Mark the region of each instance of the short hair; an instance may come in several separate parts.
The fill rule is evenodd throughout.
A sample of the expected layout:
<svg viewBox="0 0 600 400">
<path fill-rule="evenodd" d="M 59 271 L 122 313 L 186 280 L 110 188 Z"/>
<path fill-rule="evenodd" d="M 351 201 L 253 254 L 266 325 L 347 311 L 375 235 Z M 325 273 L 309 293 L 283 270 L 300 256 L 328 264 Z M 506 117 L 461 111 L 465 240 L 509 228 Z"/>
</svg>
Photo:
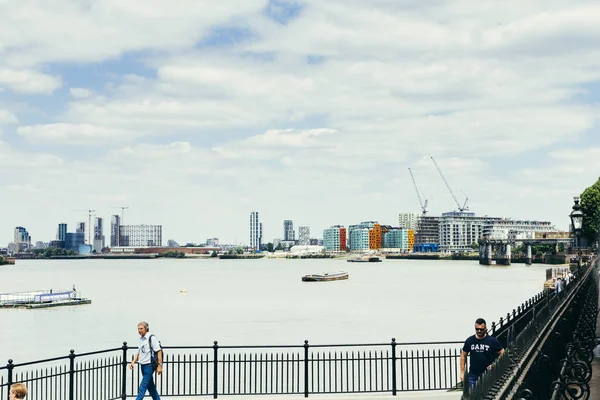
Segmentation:
<svg viewBox="0 0 600 400">
<path fill-rule="evenodd" d="M 145 321 L 140 321 L 138 324 L 138 326 L 142 325 L 146 330 L 147 331 L 149 331 L 149 324 Z"/>
<path fill-rule="evenodd" d="M 485 319 L 481 318 L 477 318 L 475 322 L 475 324 L 480 325 L 487 325 Z"/>
<path fill-rule="evenodd" d="M 10 386 L 10 391 L 14 392 L 15 395 L 17 399 L 24 399 L 27 394 L 27 390 L 26 386 L 22 383 L 15 383 Z"/>
</svg>

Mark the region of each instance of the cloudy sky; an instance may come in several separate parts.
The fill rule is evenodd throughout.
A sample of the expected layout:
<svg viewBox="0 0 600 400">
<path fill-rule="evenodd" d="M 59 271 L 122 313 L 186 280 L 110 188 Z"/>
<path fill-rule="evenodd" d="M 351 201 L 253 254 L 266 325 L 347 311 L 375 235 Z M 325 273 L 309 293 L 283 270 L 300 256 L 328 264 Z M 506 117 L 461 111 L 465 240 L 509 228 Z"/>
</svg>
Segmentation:
<svg viewBox="0 0 600 400">
<path fill-rule="evenodd" d="M 71 232 L 77 220 L 87 220 L 86 208 L 107 219 L 126 205 L 125 223 L 162 224 L 164 241 L 199 242 L 218 236 L 222 243 L 247 243 L 249 212 L 259 210 L 267 242 L 283 235 L 283 219 L 292 219 L 295 225 L 310 225 L 312 237 L 321 237 L 323 228 L 333 224 L 347 225 L 369 219 L 396 225 L 398 212 L 419 212 L 420 208 L 408 171 L 410 166 L 433 215 L 457 208 L 429 157 L 435 157 L 461 203 L 468 196 L 471 210 L 478 214 L 552 221 L 559 228 L 567 228 L 572 198 L 600 176 L 599 100 L 600 96 L 600 3 L 593 1 L 528 1 L 516 2 L 417 0 L 127 0 L 0 0 L 0 245 L 11 241 L 15 225 L 26 226 L 34 240 L 54 240 L 58 222 L 67 222 Z"/>
</svg>

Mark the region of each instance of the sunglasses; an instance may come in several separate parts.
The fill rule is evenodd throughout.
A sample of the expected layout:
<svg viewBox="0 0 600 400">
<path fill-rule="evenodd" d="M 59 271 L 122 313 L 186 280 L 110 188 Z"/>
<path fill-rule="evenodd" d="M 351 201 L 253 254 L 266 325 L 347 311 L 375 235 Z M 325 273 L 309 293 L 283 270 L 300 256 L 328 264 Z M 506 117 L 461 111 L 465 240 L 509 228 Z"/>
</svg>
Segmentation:
<svg viewBox="0 0 600 400">
<path fill-rule="evenodd" d="M 476 331 L 481 332 L 486 331 L 486 328 L 475 328 Z"/>
</svg>

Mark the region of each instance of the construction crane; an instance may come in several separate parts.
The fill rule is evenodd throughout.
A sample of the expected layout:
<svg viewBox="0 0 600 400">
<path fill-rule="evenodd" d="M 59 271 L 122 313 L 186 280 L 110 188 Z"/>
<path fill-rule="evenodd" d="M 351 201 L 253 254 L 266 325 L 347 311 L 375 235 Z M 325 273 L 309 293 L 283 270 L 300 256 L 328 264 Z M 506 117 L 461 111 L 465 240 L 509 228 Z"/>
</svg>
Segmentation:
<svg viewBox="0 0 600 400">
<path fill-rule="evenodd" d="M 465 194 L 466 199 L 462 207 L 458 200 L 451 188 L 448 182 L 444 176 L 442 172 L 437 163 L 433 157 L 431 157 L 432 160 L 441 177 L 446 185 L 455 202 L 457 205 L 458 209 L 460 212 L 467 211 L 469 210 L 468 203 L 468 198 Z"/>
<path fill-rule="evenodd" d="M 124 217 L 124 210 L 131 208 L 128 206 L 120 206 L 118 207 L 111 207 L 113 208 L 117 208 L 121 209 L 121 214 L 120 225 L 123 225 Z"/>
<path fill-rule="evenodd" d="M 415 188 L 422 211 L 422 215 L 426 217 L 427 211 L 428 200 L 426 198 L 424 202 L 423 202 L 422 198 L 417 186 L 414 176 L 410 167 L 408 169 L 414 186 Z"/>
<path fill-rule="evenodd" d="M 88 229 L 87 227 L 88 233 L 88 239 L 87 243 L 88 245 L 92 245 L 91 238 L 91 233 L 92 229 L 91 220 L 93 214 L 91 214 L 97 211 L 95 210 L 90 209 L 86 210 L 72 210 L 75 211 L 84 211 L 88 212 Z"/>
</svg>

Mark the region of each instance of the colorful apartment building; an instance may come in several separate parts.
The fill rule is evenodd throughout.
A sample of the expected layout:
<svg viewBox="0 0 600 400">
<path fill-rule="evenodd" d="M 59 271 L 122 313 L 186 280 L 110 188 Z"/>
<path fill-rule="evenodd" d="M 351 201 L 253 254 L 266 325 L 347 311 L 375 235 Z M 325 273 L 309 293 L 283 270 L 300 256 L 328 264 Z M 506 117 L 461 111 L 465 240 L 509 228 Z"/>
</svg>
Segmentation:
<svg viewBox="0 0 600 400">
<path fill-rule="evenodd" d="M 415 231 L 411 229 L 412 230 L 408 230 L 408 248 L 409 252 L 413 252 L 415 243 Z"/>
<path fill-rule="evenodd" d="M 346 251 L 347 245 L 347 233 L 346 228 L 340 225 L 335 225 L 328 228 L 323 231 L 323 247 L 325 251 Z"/>
</svg>

